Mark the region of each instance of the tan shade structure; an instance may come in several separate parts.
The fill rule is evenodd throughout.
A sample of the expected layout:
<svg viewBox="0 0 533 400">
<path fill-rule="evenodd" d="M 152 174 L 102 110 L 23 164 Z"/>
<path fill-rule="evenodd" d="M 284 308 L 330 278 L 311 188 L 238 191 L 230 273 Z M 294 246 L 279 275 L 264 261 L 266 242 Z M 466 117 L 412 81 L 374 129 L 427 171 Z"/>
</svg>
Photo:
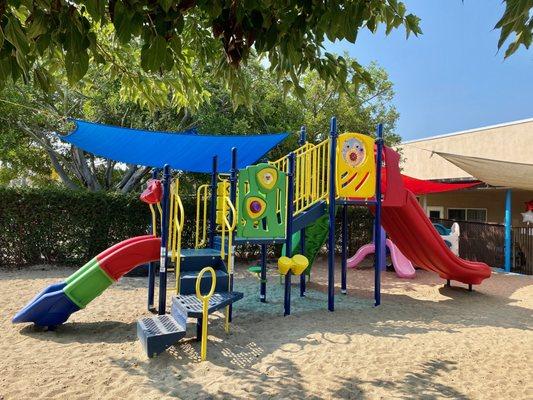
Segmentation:
<svg viewBox="0 0 533 400">
<path fill-rule="evenodd" d="M 517 163 L 506 161 L 474 157 L 435 151 L 435 153 L 442 157 L 471 175 L 477 179 L 493 186 L 501 186 L 516 189 L 533 190 L 533 164 Z"/>
</svg>

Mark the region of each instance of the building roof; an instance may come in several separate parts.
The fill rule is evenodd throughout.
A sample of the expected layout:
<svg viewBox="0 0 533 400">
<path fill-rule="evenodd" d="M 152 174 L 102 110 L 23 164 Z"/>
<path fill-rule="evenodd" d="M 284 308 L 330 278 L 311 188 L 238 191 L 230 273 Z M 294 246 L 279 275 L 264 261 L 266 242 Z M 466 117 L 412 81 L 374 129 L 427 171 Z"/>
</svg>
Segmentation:
<svg viewBox="0 0 533 400">
<path fill-rule="evenodd" d="M 415 139 L 401 142 L 401 145 L 419 142 L 422 141 L 427 141 L 437 139 L 450 137 L 472 133 L 487 130 L 521 124 L 526 123 L 533 122 L 533 118 L 524 119 L 513 121 L 492 125 L 481 127 L 465 130 L 449 133 L 436 135 L 423 138 Z"/>
<path fill-rule="evenodd" d="M 522 120 L 442 135 L 405 142 L 397 146 L 403 157 L 403 173 L 420 179 L 441 180 L 461 180 L 474 178 L 471 174 L 436 154 L 441 153 L 512 163 L 530 164 L 533 151 L 533 118 Z"/>
</svg>

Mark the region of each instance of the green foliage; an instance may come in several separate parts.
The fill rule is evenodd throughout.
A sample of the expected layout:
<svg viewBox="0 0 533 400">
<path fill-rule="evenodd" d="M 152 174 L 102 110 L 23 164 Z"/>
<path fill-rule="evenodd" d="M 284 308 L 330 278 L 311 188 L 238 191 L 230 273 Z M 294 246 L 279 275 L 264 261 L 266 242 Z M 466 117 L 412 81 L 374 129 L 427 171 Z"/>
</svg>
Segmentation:
<svg viewBox="0 0 533 400">
<path fill-rule="evenodd" d="M 269 156 L 276 159 L 296 147 L 299 127 L 306 123 L 310 141 L 319 141 L 328 134 L 329 118 L 335 114 L 338 118 L 340 132 L 348 130 L 372 134 L 378 122 L 384 123 L 387 143 L 396 144 L 400 137 L 393 132 L 399 115 L 391 103 L 394 95 L 393 86 L 384 70 L 373 64 L 364 69 L 374 84 L 350 84 L 351 70 L 345 78 L 347 91 L 331 85 L 326 86 L 313 71 L 303 77 L 301 84 L 305 91 L 301 97 L 283 93 L 283 85 L 256 61 L 241 69 L 242 83 L 250 94 L 247 107 L 242 106 L 235 108 L 230 90 L 213 76 L 205 75 L 204 87 L 212 95 L 196 109 L 183 108 L 178 110 L 168 104 L 151 113 L 134 101 L 125 101 L 121 95 L 121 81 L 93 68 L 89 72 L 90 78 L 73 90 L 64 82 L 56 81 L 54 92 L 47 94 L 31 86 L 9 84 L 4 90 L 0 106 L 0 149 L 4 150 L 0 156 L 0 160 L 8 165 L 11 172 L 0 181 L 6 183 L 14 177 L 31 177 L 34 183 L 51 182 L 51 169 L 58 171 L 59 167 L 51 164 L 49 155 L 45 150 L 52 148 L 59 164 L 75 186 L 98 190 L 103 189 L 128 191 L 138 186 L 139 178 L 134 185 L 119 185 L 126 172 L 111 162 L 86 155 L 88 167 L 74 163 L 79 157 L 58 144 L 54 132 L 66 132 L 72 128 L 63 117 L 68 116 L 115 125 L 145 129 L 176 131 L 193 128 L 203 133 L 240 133 L 289 131 L 294 134 Z M 93 177 L 81 176 L 80 170 L 92 172 Z"/>
<path fill-rule="evenodd" d="M 114 243 L 130 237 L 147 233 L 149 218 L 148 207 L 139 201 L 137 196 L 98 192 L 76 191 L 59 188 L 33 189 L 25 189 L 0 187 L 0 262 L 2 266 L 18 266 L 43 263 L 64 264 L 82 264 Z"/>
<path fill-rule="evenodd" d="M 533 0 L 505 0 L 506 8 L 502 17 L 495 26 L 495 29 L 500 29 L 500 37 L 498 43 L 499 50 L 509 38 L 513 37 L 505 52 L 505 58 L 509 57 L 518 50 L 521 44 L 527 49 L 531 45 L 533 33 Z"/>
<path fill-rule="evenodd" d="M 137 194 L 124 195 L 115 193 L 76 191 L 61 188 L 27 189 L 0 187 L 0 263 L 1 267 L 16 267 L 48 263 L 80 266 L 105 249 L 122 240 L 138 235 L 149 233 L 150 214 L 147 206 L 139 201 Z M 366 208 L 350 207 L 348 211 L 348 225 L 349 233 L 348 251 L 351 255 L 361 246 L 371 241 L 372 225 L 372 216 Z M 194 247 L 194 238 L 196 201 L 193 196 L 183 196 L 186 219 L 182 247 Z M 237 257 L 250 259 L 258 255 L 257 246 L 238 246 Z M 337 222 L 337 251 L 340 251 L 340 218 Z M 278 255 L 281 246 L 274 251 Z"/>
<path fill-rule="evenodd" d="M 382 25 L 387 33 L 404 25 L 407 36 L 420 34 L 419 19 L 406 11 L 405 5 L 398 0 L 340 1 L 317 2 L 256 0 L 247 1 L 97 0 L 68 1 L 64 0 L 6 0 L 0 8 L 0 84 L 5 84 L 9 79 L 29 81 L 34 75 L 43 89 L 49 90 L 52 82 L 64 68 L 71 86 L 87 76 L 89 65 L 98 65 L 101 70 L 120 79 L 123 87 L 121 95 L 155 109 L 161 101 L 174 106 L 198 106 L 205 96 L 201 74 L 207 71 L 215 75 L 229 90 L 235 104 L 244 104 L 251 94 L 242 89 L 240 65 L 246 65 L 257 55 L 268 60 L 270 70 L 286 90 L 292 88 L 300 95 L 303 91 L 299 77 L 314 70 L 324 82 L 342 87 L 351 68 L 351 83 L 369 82 L 369 77 L 358 62 L 323 52 L 325 42 L 345 39 L 354 43 L 360 30 L 365 29 L 375 32 Z"/>
</svg>

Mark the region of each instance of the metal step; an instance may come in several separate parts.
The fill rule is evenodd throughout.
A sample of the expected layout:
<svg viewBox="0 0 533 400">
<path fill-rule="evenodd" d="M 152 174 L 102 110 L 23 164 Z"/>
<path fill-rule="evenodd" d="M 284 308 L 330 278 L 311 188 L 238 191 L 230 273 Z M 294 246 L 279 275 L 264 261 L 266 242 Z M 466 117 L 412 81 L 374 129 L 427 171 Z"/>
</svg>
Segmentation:
<svg viewBox="0 0 533 400">
<path fill-rule="evenodd" d="M 199 271 L 203 268 L 207 266 L 213 266 L 214 268 L 221 269 L 222 265 L 220 263 L 221 259 L 220 254 L 220 250 L 208 248 L 203 248 L 199 249 L 182 249 L 180 259 L 180 271 Z"/>
<path fill-rule="evenodd" d="M 163 352 L 168 348 L 177 342 L 186 335 L 186 314 L 177 312 L 173 315 L 159 315 L 141 318 L 137 323 L 137 335 L 143 346 L 148 357 L 151 358 Z"/>
<path fill-rule="evenodd" d="M 179 295 L 172 298 L 171 315 L 181 315 L 186 312 L 188 317 L 195 318 L 202 318 L 202 302 L 194 295 Z M 208 314 L 225 307 L 243 298 L 243 292 L 226 292 L 215 292 L 209 301 Z"/>
<path fill-rule="evenodd" d="M 180 294 L 187 295 L 196 293 L 196 282 L 198 275 L 198 271 L 186 271 L 181 273 L 180 278 Z M 216 284 L 215 291 L 228 291 L 228 275 L 225 271 L 221 270 L 215 270 L 216 276 Z M 202 276 L 202 280 L 200 286 L 202 294 L 206 294 L 210 290 L 212 281 L 210 273 L 206 273 Z"/>
</svg>

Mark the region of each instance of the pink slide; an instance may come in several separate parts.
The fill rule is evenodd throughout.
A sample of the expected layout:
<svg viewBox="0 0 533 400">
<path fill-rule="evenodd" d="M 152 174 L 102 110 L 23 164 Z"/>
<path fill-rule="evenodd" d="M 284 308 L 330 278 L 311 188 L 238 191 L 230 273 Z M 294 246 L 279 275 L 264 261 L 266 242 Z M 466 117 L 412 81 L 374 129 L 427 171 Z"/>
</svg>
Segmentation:
<svg viewBox="0 0 533 400">
<path fill-rule="evenodd" d="M 393 266 L 399 278 L 411 279 L 415 277 L 415 270 L 411 262 L 398 248 L 390 239 L 386 239 L 386 244 L 389 249 Z M 363 246 L 357 251 L 355 255 L 347 260 L 347 268 L 355 268 L 369 255 L 375 253 L 375 247 L 373 243 L 371 243 Z"/>
</svg>

